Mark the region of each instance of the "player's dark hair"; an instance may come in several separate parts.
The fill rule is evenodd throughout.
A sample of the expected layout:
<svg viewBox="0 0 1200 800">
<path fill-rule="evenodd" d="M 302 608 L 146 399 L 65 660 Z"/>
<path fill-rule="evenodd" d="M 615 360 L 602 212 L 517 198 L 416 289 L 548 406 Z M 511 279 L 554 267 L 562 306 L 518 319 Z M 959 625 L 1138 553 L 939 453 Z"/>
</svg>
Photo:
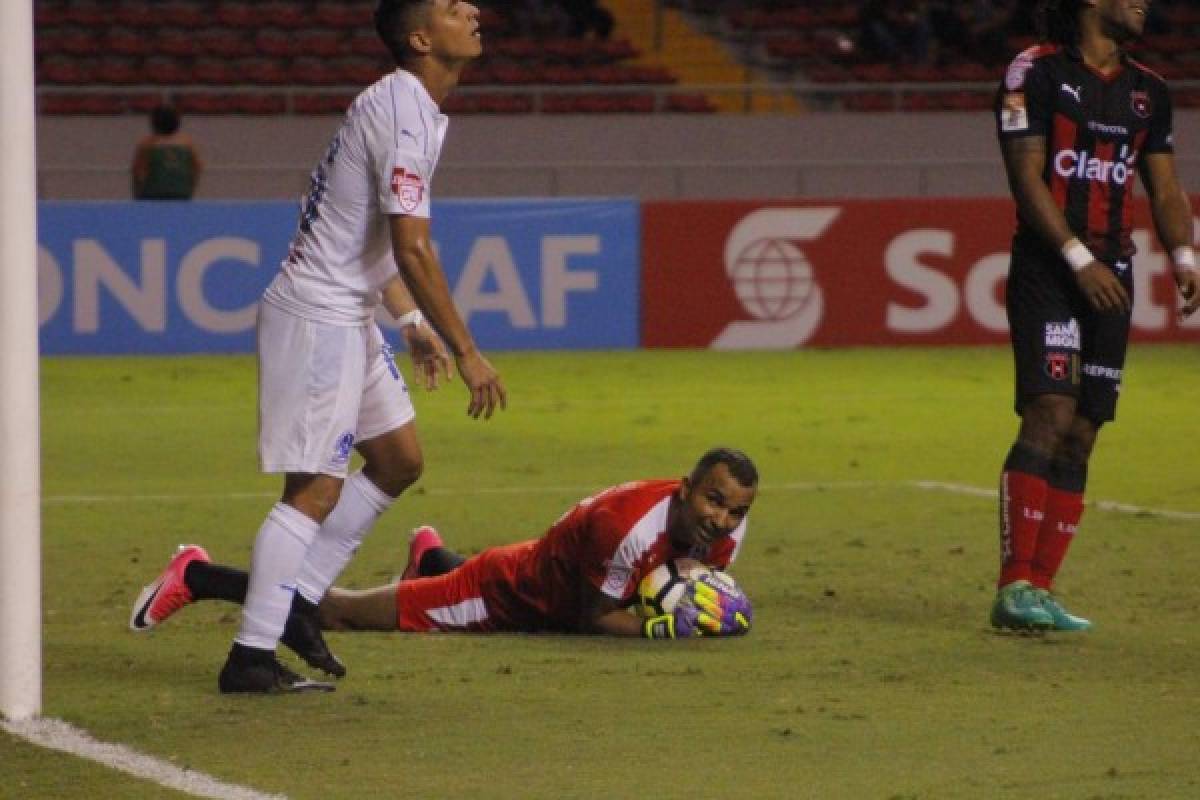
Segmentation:
<svg viewBox="0 0 1200 800">
<path fill-rule="evenodd" d="M 414 55 L 408 43 L 408 36 L 423 19 L 422 15 L 432 0 L 380 0 L 374 14 L 374 22 L 377 33 L 397 64 L 401 65 Z"/>
<path fill-rule="evenodd" d="M 758 471 L 752 460 L 743 452 L 736 449 L 724 447 L 717 447 L 706 452 L 694 466 L 689 477 L 690 481 L 695 484 L 714 467 L 718 464 L 725 464 L 734 478 L 744 487 L 756 487 L 758 482 Z"/>
<path fill-rule="evenodd" d="M 173 134 L 180 128 L 180 117 L 176 109 L 168 105 L 158 105 L 151 111 L 151 128 L 156 134 L 165 136 Z"/>
<path fill-rule="evenodd" d="M 1081 36 L 1079 17 L 1082 6 L 1081 0 L 1040 0 L 1036 13 L 1036 22 L 1039 35 L 1043 41 L 1066 46 L 1079 44 Z"/>
</svg>

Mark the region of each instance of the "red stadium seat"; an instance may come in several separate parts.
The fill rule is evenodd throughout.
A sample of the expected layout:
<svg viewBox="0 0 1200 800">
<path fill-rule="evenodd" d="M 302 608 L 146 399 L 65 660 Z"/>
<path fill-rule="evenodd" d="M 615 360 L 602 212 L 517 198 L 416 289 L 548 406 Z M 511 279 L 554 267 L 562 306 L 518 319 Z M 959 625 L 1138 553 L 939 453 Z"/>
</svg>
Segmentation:
<svg viewBox="0 0 1200 800">
<path fill-rule="evenodd" d="M 271 2 L 259 4 L 259 19 L 262 24 L 288 29 L 299 29 L 308 26 L 313 21 L 308 8 L 297 2 L 292 2 L 288 0 L 271 0 Z"/>
<path fill-rule="evenodd" d="M 251 29 L 260 27 L 260 16 L 257 6 L 248 2 L 239 2 L 235 0 L 223 0 L 216 8 L 215 19 L 219 24 L 232 28 Z"/>
<path fill-rule="evenodd" d="M 164 55 L 186 58 L 190 58 L 199 54 L 200 48 L 197 39 L 191 31 L 179 29 L 166 29 L 160 31 L 152 38 L 153 52 Z"/>
<path fill-rule="evenodd" d="M 292 103 L 292 107 L 295 112 L 301 114 L 343 114 L 353 100 L 352 96 L 321 94 L 301 94 L 294 97 Z"/>
<path fill-rule="evenodd" d="M 334 64 L 339 74 L 339 83 L 354 86 L 366 86 L 374 82 L 389 71 L 381 60 L 354 56 L 342 59 Z"/>
<path fill-rule="evenodd" d="M 186 62 L 176 58 L 165 56 L 152 56 L 143 61 L 143 72 L 147 83 L 163 85 L 184 85 L 192 82 L 192 75 L 190 67 Z"/>
<path fill-rule="evenodd" d="M 362 32 L 351 35 L 347 43 L 348 52 L 359 55 L 391 58 L 389 53 L 376 34 Z"/>
<path fill-rule="evenodd" d="M 92 0 L 74 0 L 63 7 L 63 22 L 76 25 L 90 29 L 98 28 L 108 23 L 110 15 L 109 9 Z"/>
<path fill-rule="evenodd" d="M 114 12 L 114 18 L 117 24 L 138 29 L 154 27 L 159 24 L 159 19 L 155 10 L 151 8 L 150 3 L 143 0 L 122 0 L 117 6 Z"/>
<path fill-rule="evenodd" d="M 259 55 L 267 56 L 273 58 L 287 58 L 299 53 L 299 43 L 295 35 L 278 29 L 268 29 L 257 32 L 254 39 L 256 51 Z"/>
<path fill-rule="evenodd" d="M 226 60 L 208 57 L 204 57 L 195 60 L 192 68 L 194 80 L 198 83 L 209 85 L 230 85 L 238 83 L 240 77 Z"/>
<path fill-rule="evenodd" d="M 666 110 L 674 112 L 689 113 L 711 113 L 717 110 L 705 95 L 697 94 L 672 94 L 666 98 Z"/>
<path fill-rule="evenodd" d="M 352 30 L 358 28 L 370 28 L 373 23 L 373 10 L 371 5 L 366 3 L 349 4 L 341 2 L 333 2 L 325 1 L 317 4 L 313 12 L 312 21 L 321 28 L 343 30 Z"/>
<path fill-rule="evenodd" d="M 284 64 L 277 60 L 263 57 L 250 57 L 237 60 L 235 67 L 245 83 L 261 85 L 286 85 L 290 80 L 290 73 Z"/>
<path fill-rule="evenodd" d="M 95 81 L 102 84 L 125 85 L 132 85 L 144 82 L 143 72 L 133 59 L 117 56 L 110 56 L 100 60 L 96 68 Z"/>
<path fill-rule="evenodd" d="M 131 28 L 111 28 L 107 31 L 104 41 L 104 49 L 111 54 L 131 56 L 143 56 L 151 52 L 150 41 L 146 36 Z"/>
<path fill-rule="evenodd" d="M 38 65 L 37 74 L 37 82 L 61 85 L 79 85 L 90 81 L 94 74 L 94 64 L 69 56 L 55 56 L 46 59 Z"/>
<path fill-rule="evenodd" d="M 67 14 L 63 3 L 58 0 L 38 0 L 34 6 L 34 26 L 39 30 L 67 23 Z"/>
<path fill-rule="evenodd" d="M 328 58 L 340 55 L 346 50 L 346 39 L 342 33 L 337 31 L 313 30 L 306 30 L 296 33 L 297 45 L 296 51 L 297 55 Z"/>
<path fill-rule="evenodd" d="M 210 11 L 195 2 L 186 2 L 186 0 L 171 0 L 173 1 L 156 5 L 155 11 L 161 24 L 184 29 L 195 30 L 211 24 L 213 20 Z"/>
<path fill-rule="evenodd" d="M 247 33 L 240 30 L 225 28 L 209 28 L 196 32 L 195 36 L 199 52 L 228 59 L 243 56 L 253 55 L 256 51 L 254 43 Z"/>
<path fill-rule="evenodd" d="M 58 52 L 81 56 L 100 55 L 103 51 L 102 43 L 95 31 L 81 28 L 70 28 L 63 31 L 58 41 Z"/>
<path fill-rule="evenodd" d="M 39 105 L 40 113 L 55 115 L 117 115 L 125 112 L 126 108 L 121 99 L 113 95 L 95 94 L 85 95 L 52 95 L 41 98 Z"/>
<path fill-rule="evenodd" d="M 289 82 L 296 85 L 317 86 L 325 86 L 336 85 L 341 82 L 341 72 L 332 64 L 328 60 L 304 57 L 295 59 L 292 63 L 289 70 Z"/>
</svg>

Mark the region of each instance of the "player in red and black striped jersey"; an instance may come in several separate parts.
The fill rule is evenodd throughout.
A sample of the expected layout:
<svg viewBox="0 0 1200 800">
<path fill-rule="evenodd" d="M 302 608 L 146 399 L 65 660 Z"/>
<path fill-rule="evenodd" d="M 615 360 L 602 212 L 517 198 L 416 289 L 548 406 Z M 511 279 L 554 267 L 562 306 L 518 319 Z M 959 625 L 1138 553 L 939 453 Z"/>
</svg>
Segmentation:
<svg viewBox="0 0 1200 800">
<path fill-rule="evenodd" d="M 1086 630 L 1091 623 L 1066 611 L 1050 590 L 1082 515 L 1088 461 L 1101 425 L 1113 419 L 1124 366 L 1132 308 L 1132 212 L 1135 174 L 1142 176 L 1159 239 L 1171 257 L 1186 316 L 1200 307 L 1200 277 L 1194 260 L 1192 211 L 1176 175 L 1170 96 L 1163 79 L 1122 52 L 1123 45 L 1141 35 L 1150 0 L 1043 0 L 1039 10 L 1044 43 L 1018 55 L 1007 71 L 996 102 L 997 129 L 1018 216 L 1006 297 L 1016 368 L 1016 409 L 1021 418 L 1019 433 L 1004 465 L 1000 495 L 1002 567 L 990 620 L 995 627 Z"/>
</svg>

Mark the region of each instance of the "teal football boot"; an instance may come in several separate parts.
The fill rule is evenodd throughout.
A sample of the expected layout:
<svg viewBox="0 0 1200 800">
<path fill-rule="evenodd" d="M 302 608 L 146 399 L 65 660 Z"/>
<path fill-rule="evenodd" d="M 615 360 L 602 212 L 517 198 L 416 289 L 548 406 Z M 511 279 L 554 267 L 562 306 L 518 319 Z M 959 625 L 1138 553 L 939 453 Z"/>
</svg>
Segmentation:
<svg viewBox="0 0 1200 800">
<path fill-rule="evenodd" d="M 1054 596 L 1047 589 L 1035 589 L 1034 593 L 1039 601 L 1041 606 L 1053 619 L 1053 630 L 1071 632 L 1085 631 L 1091 629 L 1092 623 L 1087 619 L 1069 613 Z"/>
<path fill-rule="evenodd" d="M 1055 628 L 1055 619 L 1049 611 L 1044 608 L 1031 583 L 1025 579 L 1009 583 L 999 589 L 991 609 L 990 622 L 995 628 L 1025 631 L 1034 630 L 1047 630 Z"/>
</svg>

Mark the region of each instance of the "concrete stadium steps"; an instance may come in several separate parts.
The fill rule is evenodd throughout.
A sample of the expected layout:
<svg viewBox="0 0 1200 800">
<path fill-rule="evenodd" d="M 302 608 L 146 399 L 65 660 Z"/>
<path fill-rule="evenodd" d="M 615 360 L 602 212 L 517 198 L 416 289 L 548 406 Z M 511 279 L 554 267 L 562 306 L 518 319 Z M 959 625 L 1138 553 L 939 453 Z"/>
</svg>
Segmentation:
<svg viewBox="0 0 1200 800">
<path fill-rule="evenodd" d="M 765 75 L 738 62 L 719 41 L 695 29 L 681 11 L 665 7 L 662 12 L 662 50 L 656 49 L 654 3 L 643 0 L 607 0 L 604 4 L 613 14 L 616 20 L 615 36 L 628 38 L 642 54 L 637 63 L 665 67 L 680 79 L 680 86 L 716 84 L 770 83 Z M 721 112 L 795 112 L 799 107 L 795 99 L 788 95 L 768 93 L 743 96 L 717 93 L 708 95 L 710 102 Z"/>
</svg>

